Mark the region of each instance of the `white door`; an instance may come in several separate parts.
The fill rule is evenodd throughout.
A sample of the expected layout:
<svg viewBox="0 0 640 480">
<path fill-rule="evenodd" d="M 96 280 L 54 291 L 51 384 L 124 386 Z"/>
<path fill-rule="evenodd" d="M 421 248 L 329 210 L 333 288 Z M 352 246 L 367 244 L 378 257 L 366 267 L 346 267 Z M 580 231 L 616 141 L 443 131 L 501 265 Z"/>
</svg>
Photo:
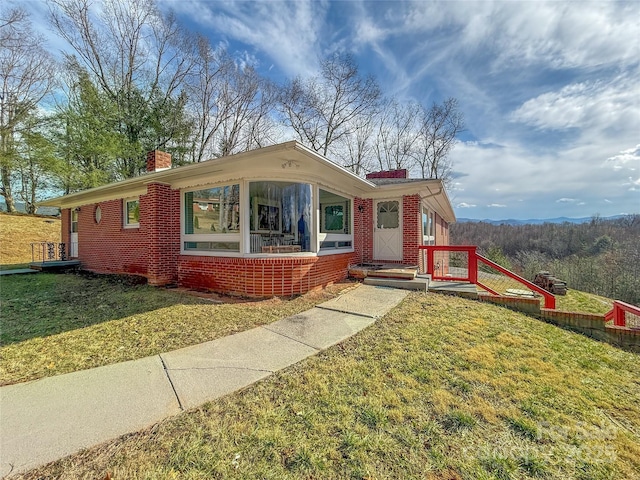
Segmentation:
<svg viewBox="0 0 640 480">
<path fill-rule="evenodd" d="M 78 211 L 74 209 L 71 212 L 71 230 L 70 235 L 69 256 L 72 258 L 78 258 Z"/>
<path fill-rule="evenodd" d="M 382 260 L 397 261 L 402 260 L 402 239 L 401 202 L 398 200 L 382 200 L 376 202 L 374 225 L 374 254 L 375 260 Z"/>
</svg>

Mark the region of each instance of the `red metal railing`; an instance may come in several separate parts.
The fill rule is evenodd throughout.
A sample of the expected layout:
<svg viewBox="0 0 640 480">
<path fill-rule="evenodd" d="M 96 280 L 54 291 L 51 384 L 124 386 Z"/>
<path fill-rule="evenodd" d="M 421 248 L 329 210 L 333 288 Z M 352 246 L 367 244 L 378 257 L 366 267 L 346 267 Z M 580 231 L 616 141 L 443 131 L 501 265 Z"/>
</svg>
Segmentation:
<svg viewBox="0 0 640 480">
<path fill-rule="evenodd" d="M 479 272 L 482 266 L 486 270 L 496 271 L 523 286 L 529 291 L 535 292 L 544 298 L 544 308 L 555 309 L 555 299 L 554 295 L 529 281 L 488 259 L 478 254 L 476 246 L 420 246 L 419 249 L 426 252 L 426 273 L 430 275 L 433 280 L 458 281 L 464 281 L 475 284 L 494 295 L 501 294 L 481 280 Z M 466 259 L 466 265 L 451 265 L 451 258 L 448 254 L 457 254 L 462 258 L 458 259 L 460 264 L 464 264 Z M 442 252 L 438 259 L 436 259 L 436 252 Z M 487 273 L 485 277 L 491 277 Z"/>
<path fill-rule="evenodd" d="M 613 321 L 614 326 L 630 328 L 640 328 L 640 307 L 635 306 L 621 301 L 614 301 L 612 310 L 605 315 L 605 321 Z M 628 315 L 632 317 L 634 321 L 628 321 Z"/>
</svg>

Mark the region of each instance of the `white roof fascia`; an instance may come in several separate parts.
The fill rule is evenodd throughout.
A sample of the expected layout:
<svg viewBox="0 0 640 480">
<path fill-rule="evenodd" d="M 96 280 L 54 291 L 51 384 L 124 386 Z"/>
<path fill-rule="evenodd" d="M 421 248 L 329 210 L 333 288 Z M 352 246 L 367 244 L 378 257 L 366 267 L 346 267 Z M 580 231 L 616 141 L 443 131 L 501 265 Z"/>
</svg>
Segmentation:
<svg viewBox="0 0 640 480">
<path fill-rule="evenodd" d="M 71 208 L 88 204 L 146 194 L 146 186 L 151 183 L 165 183 L 176 189 L 193 187 L 242 179 L 275 179 L 308 181 L 340 191 L 351 196 L 361 196 L 376 188 L 374 184 L 361 178 L 344 168 L 332 162 L 296 141 L 292 141 L 259 149 L 157 172 L 147 173 L 137 177 L 39 202 L 41 206 L 56 206 L 62 208 Z"/>
</svg>

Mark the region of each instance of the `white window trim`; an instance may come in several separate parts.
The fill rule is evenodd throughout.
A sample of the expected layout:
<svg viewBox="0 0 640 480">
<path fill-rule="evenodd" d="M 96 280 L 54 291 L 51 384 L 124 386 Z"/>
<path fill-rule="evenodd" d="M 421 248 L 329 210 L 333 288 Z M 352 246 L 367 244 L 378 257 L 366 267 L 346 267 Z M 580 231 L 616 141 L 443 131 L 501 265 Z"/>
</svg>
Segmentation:
<svg viewBox="0 0 640 480">
<path fill-rule="evenodd" d="M 123 199 L 123 228 L 128 229 L 133 229 L 141 227 L 139 221 L 135 223 L 128 223 L 128 203 L 133 202 L 138 202 L 138 209 L 140 205 L 140 197 L 131 197 Z M 140 216 L 140 211 L 139 214 Z"/>
<path fill-rule="evenodd" d="M 243 237 L 242 233 L 245 227 L 244 221 L 242 217 L 243 207 L 243 194 L 244 186 L 242 181 L 228 181 L 187 188 L 180 190 L 180 255 L 201 256 L 241 257 L 243 249 Z M 236 233 L 187 234 L 185 232 L 186 221 L 185 212 L 185 194 L 190 192 L 235 185 L 239 185 L 240 232 Z M 185 250 L 185 242 L 239 242 L 239 251 L 211 251 Z"/>
<path fill-rule="evenodd" d="M 300 179 L 295 182 L 312 185 L 312 218 L 309 223 L 315 227 L 311 234 L 310 243 L 312 251 L 308 252 L 276 253 L 250 253 L 250 220 L 248 212 L 250 211 L 250 191 L 249 184 L 253 182 L 272 182 L 291 181 L 283 178 L 254 178 L 240 180 L 220 182 L 180 189 L 180 255 L 264 259 L 315 257 L 319 256 L 354 253 L 355 249 L 354 220 L 355 198 L 310 181 Z M 240 201 L 240 233 L 194 234 L 185 234 L 185 193 L 206 189 L 233 185 L 238 183 L 240 187 L 239 197 Z M 350 234 L 328 233 L 320 233 L 320 206 L 319 193 L 320 189 L 340 196 L 350 201 L 349 223 Z M 198 242 L 196 241 L 207 242 L 239 242 L 239 251 L 207 251 L 185 250 L 184 246 L 185 242 Z M 343 248 L 320 249 L 320 241 L 351 241 L 352 246 Z M 243 212 L 247 212 L 246 216 Z"/>
<path fill-rule="evenodd" d="M 317 229 L 317 240 L 316 247 L 319 256 L 326 255 L 332 255 L 346 253 L 352 253 L 356 250 L 354 246 L 355 240 L 355 233 L 354 235 L 355 225 L 354 220 L 355 198 L 325 187 L 316 186 L 318 202 L 316 212 L 318 218 Z M 339 196 L 345 199 L 349 200 L 349 230 L 350 234 L 327 232 L 320 232 L 321 228 L 321 222 L 324 217 L 320 203 L 320 190 Z M 337 248 L 328 248 L 320 249 L 320 244 L 325 241 L 335 242 L 344 241 L 351 241 L 351 247 Z M 335 205 L 339 203 L 329 203 L 325 205 Z"/>
</svg>

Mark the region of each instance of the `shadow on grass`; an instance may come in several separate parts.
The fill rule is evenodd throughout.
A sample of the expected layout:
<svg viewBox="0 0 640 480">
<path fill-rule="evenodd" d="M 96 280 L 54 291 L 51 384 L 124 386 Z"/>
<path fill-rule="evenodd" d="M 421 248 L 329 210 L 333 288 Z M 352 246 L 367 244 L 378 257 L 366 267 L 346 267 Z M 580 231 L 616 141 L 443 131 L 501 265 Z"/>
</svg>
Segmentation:
<svg viewBox="0 0 640 480">
<path fill-rule="evenodd" d="M 140 277 L 78 273 L 54 274 L 48 272 L 33 275 L 2 276 L 0 292 L 0 344 L 4 346 L 37 337 L 44 337 L 179 304 L 189 305 L 210 303 L 206 300 L 182 293 L 157 288 L 146 285 Z"/>
</svg>

